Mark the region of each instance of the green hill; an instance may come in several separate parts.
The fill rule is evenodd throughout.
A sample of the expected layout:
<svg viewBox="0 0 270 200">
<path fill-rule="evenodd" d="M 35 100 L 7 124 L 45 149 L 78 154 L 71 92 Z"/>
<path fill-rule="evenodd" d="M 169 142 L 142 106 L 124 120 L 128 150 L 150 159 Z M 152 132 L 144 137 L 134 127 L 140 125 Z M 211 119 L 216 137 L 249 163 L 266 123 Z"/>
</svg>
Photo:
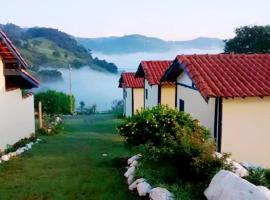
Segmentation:
<svg viewBox="0 0 270 200">
<path fill-rule="evenodd" d="M 20 27 L 13 24 L 7 24 L 5 25 L 0 25 L 0 28 L 3 29 L 16 46 L 31 65 L 35 67 L 34 69 L 38 69 L 41 67 L 45 67 L 64 68 L 70 65 L 75 68 L 79 68 L 84 66 L 88 66 L 93 69 L 96 70 L 114 73 L 118 71 L 116 66 L 112 63 L 108 63 L 107 61 L 92 57 L 91 52 L 81 45 L 71 36 L 67 34 L 56 29 L 48 28 L 41 28 L 37 27 L 24 29 Z"/>
</svg>

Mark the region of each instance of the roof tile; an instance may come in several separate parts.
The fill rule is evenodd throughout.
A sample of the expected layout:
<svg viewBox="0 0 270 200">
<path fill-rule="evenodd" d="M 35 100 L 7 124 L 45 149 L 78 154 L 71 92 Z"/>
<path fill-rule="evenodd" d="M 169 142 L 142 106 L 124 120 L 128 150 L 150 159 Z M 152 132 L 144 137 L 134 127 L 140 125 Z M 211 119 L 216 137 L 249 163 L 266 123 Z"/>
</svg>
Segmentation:
<svg viewBox="0 0 270 200">
<path fill-rule="evenodd" d="M 270 96 L 270 54 L 219 54 L 217 55 L 179 55 L 176 59 L 185 69 L 201 93 L 205 98 L 212 97 L 237 97 L 260 96 Z"/>
<path fill-rule="evenodd" d="M 125 72 L 121 74 L 121 77 L 119 81 L 119 87 L 130 88 L 143 88 L 144 86 L 144 80 L 143 78 L 135 77 L 135 73 L 129 72 Z"/>
</svg>

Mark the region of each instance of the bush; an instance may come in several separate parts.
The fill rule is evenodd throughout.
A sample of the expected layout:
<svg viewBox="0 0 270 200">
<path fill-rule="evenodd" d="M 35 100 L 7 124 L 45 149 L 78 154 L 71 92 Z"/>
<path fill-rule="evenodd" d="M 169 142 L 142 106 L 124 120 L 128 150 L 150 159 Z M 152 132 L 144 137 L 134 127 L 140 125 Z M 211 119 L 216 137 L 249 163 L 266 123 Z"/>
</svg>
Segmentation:
<svg viewBox="0 0 270 200">
<path fill-rule="evenodd" d="M 34 134 L 33 134 L 28 138 L 24 138 L 20 140 L 14 144 L 12 145 L 8 145 L 6 150 L 4 151 L 6 154 L 11 152 L 15 152 L 18 149 L 22 147 L 27 146 L 25 145 L 31 142 L 35 142 L 37 139 L 36 135 Z"/>
<path fill-rule="evenodd" d="M 59 116 L 56 116 L 44 114 L 43 117 L 43 128 L 37 130 L 37 134 L 41 135 L 45 135 L 48 136 L 58 134 L 63 128 L 63 126 L 61 122 L 57 121 L 57 117 Z"/>
<path fill-rule="evenodd" d="M 40 101 L 42 102 L 43 112 L 49 114 L 70 114 L 74 112 L 75 103 L 75 99 L 74 97 L 64 93 L 51 90 L 47 90 L 49 91 L 37 93 L 35 96 L 35 109 L 38 110 L 38 102 Z"/>
<path fill-rule="evenodd" d="M 249 176 L 246 177 L 246 180 L 256 185 L 264 186 L 270 188 L 270 169 L 266 169 L 258 168 L 257 169 L 253 169 L 249 170 Z"/>
<path fill-rule="evenodd" d="M 208 181 L 208 183 L 215 173 L 221 169 L 229 167 L 224 164 L 224 160 L 229 156 L 227 155 L 223 156 L 223 158 L 219 159 L 214 156 L 215 148 L 215 142 L 210 137 L 210 132 L 204 127 L 200 126 L 198 120 L 194 120 L 189 114 L 168 108 L 167 106 L 160 106 L 144 110 L 129 118 L 121 125 L 118 128 L 120 135 L 124 136 L 128 144 L 134 146 L 144 146 L 146 157 L 151 160 L 168 163 L 176 168 L 177 172 L 176 176 L 184 180 L 197 181 L 195 180 Z"/>
</svg>

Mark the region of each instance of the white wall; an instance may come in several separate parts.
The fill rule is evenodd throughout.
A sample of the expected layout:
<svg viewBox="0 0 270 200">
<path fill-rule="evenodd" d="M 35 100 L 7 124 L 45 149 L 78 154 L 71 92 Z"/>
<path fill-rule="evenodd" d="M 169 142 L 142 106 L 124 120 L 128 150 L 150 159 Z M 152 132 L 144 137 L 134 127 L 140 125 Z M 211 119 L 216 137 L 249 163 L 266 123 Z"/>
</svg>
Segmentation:
<svg viewBox="0 0 270 200">
<path fill-rule="evenodd" d="M 145 78 L 145 91 L 147 88 L 148 92 L 148 98 L 147 100 L 144 96 L 145 100 L 145 108 L 151 108 L 158 105 L 158 85 L 149 85 L 148 81 Z"/>
<path fill-rule="evenodd" d="M 124 106 L 125 116 L 128 117 L 132 116 L 132 88 L 125 88 L 126 94 L 125 98 L 124 99 Z"/>
<path fill-rule="evenodd" d="M 20 88 L 15 90 L 10 91 L 6 91 L 5 86 L 5 78 L 3 73 L 4 69 L 3 64 L 0 57 L 0 150 L 4 150 L 6 148 L 7 144 L 11 145 L 15 143 L 19 140 L 25 137 L 29 137 L 31 134 L 35 132 L 34 109 L 34 100 L 33 96 L 28 97 L 24 99 L 22 96 Z"/>
<path fill-rule="evenodd" d="M 210 98 L 208 102 L 209 103 L 207 103 L 198 91 L 190 88 L 179 85 L 177 87 L 177 107 L 179 110 L 179 101 L 180 99 L 184 100 L 184 111 L 191 114 L 192 117 L 199 120 L 203 126 L 204 126 L 210 129 L 212 137 L 213 135 L 214 137 L 215 105 L 215 100 L 214 98 Z M 187 85 L 191 87 L 192 86 L 192 82 L 189 78 L 185 73 L 182 73 L 180 77 L 178 77 L 177 82 L 183 84 Z"/>
<path fill-rule="evenodd" d="M 223 99 L 223 104 L 222 132 L 222 143 L 221 148 L 222 152 L 228 152 L 232 153 L 232 158 L 238 161 L 248 162 L 260 164 L 267 167 L 270 167 L 270 143 L 269 145 L 270 137 L 270 97 L 258 98 L 260 97 L 250 97 L 248 98 Z"/>
</svg>

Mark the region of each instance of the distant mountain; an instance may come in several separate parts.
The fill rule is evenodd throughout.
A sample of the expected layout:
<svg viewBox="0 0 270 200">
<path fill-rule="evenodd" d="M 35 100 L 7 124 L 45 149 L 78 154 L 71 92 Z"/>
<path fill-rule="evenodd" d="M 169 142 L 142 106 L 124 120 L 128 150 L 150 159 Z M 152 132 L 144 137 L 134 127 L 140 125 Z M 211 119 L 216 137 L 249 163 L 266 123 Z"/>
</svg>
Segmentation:
<svg viewBox="0 0 270 200">
<path fill-rule="evenodd" d="M 67 34 L 56 29 L 48 28 L 35 27 L 31 28 L 22 28 L 13 24 L 9 24 L 3 25 L 0 24 L 0 28 L 4 31 L 13 42 L 30 64 L 37 70 L 41 67 L 46 67 L 48 66 L 56 68 L 60 68 L 67 67 L 70 63 L 73 67 L 78 68 L 87 65 L 95 70 L 104 71 L 115 73 L 119 70 L 117 68 L 113 63 L 109 63 L 104 60 L 100 60 L 97 58 L 93 58 L 88 50 L 76 41 L 73 36 Z"/>
<path fill-rule="evenodd" d="M 221 39 L 215 38 L 200 37 L 192 40 L 182 41 L 167 41 L 157 38 L 134 34 L 135 35 L 128 35 L 120 37 L 114 37 L 92 38 L 77 38 L 77 41 L 85 47 L 94 51 L 101 52 L 107 54 L 122 54 L 126 53 L 147 52 L 162 52 L 175 49 L 185 49 L 189 48 L 200 49 L 224 49 L 224 43 Z"/>
</svg>

